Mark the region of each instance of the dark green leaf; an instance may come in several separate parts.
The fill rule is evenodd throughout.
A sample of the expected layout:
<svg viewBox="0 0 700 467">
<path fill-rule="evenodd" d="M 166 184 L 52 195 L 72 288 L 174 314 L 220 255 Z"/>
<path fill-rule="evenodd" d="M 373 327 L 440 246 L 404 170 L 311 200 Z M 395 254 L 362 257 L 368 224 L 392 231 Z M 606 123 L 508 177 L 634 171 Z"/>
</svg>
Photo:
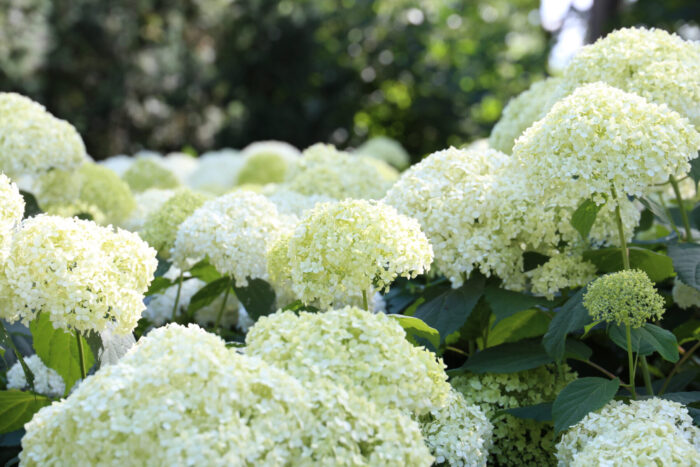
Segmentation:
<svg viewBox="0 0 700 467">
<path fill-rule="evenodd" d="M 436 297 L 420 305 L 415 311 L 414 316 L 439 332 L 442 342 L 449 335 L 460 329 L 467 320 L 483 293 L 485 282 L 484 276 L 474 275 L 459 288 L 447 290 Z"/>
<path fill-rule="evenodd" d="M 672 259 L 674 268 L 682 282 L 700 291 L 700 245 L 689 243 L 681 243 L 679 244 L 673 244 L 668 246 L 668 254 Z"/>
<path fill-rule="evenodd" d="M 592 321 L 588 312 L 583 305 L 582 298 L 585 288 L 575 293 L 556 313 L 550 324 L 549 328 L 543 339 L 543 345 L 549 355 L 557 361 L 564 359 L 566 344 L 566 337 L 570 332 L 581 329 Z"/>
<path fill-rule="evenodd" d="M 685 322 L 673 329 L 673 332 L 676 337 L 678 341 L 679 345 L 692 341 L 700 340 L 700 320 L 692 319 Z"/>
<path fill-rule="evenodd" d="M 209 283 L 192 296 L 187 311 L 188 315 L 191 317 L 200 309 L 210 304 L 223 293 L 232 285 L 232 280 L 226 276 Z"/>
<path fill-rule="evenodd" d="M 573 381 L 562 390 L 554 402 L 552 408 L 555 430 L 557 434 L 580 422 L 588 413 L 599 409 L 612 400 L 619 388 L 621 382 L 617 378 L 613 380 L 595 377 L 585 377 Z"/>
<path fill-rule="evenodd" d="M 658 397 L 680 403 L 680 404 L 687 405 L 700 401 L 700 391 L 692 391 L 688 392 L 683 392 L 667 393 L 658 396 Z"/>
<path fill-rule="evenodd" d="M 552 357 L 546 353 L 540 342 L 532 341 L 526 341 L 522 342 L 504 344 L 485 349 L 471 356 L 469 359 L 460 369 L 476 373 L 511 373 L 536 368 L 553 361 Z"/>
<path fill-rule="evenodd" d="M 602 206 L 597 204 L 589 198 L 581 203 L 572 215 L 570 223 L 579 233 L 584 240 L 587 239 L 591 229 Z"/>
<path fill-rule="evenodd" d="M 548 262 L 550 258 L 549 256 L 536 252 L 524 252 L 523 257 L 524 271 L 529 271 L 534 269 Z"/>
<path fill-rule="evenodd" d="M 664 254 L 658 253 L 648 249 L 633 246 L 629 248 L 630 267 L 642 270 L 647 273 L 650 279 L 655 282 L 660 282 L 674 275 L 673 263 L 670 257 Z M 583 257 L 595 265 L 600 273 L 609 273 L 619 271 L 623 269 L 623 267 L 620 248 L 602 248 L 604 249 L 591 250 L 584 252 Z"/>
<path fill-rule="evenodd" d="M 509 414 L 517 418 L 532 420 L 539 422 L 552 422 L 552 410 L 553 402 L 546 402 L 535 405 L 505 409 L 501 411 Z"/>
<path fill-rule="evenodd" d="M 25 208 L 24 215 L 24 219 L 35 216 L 43 212 L 39 206 L 35 196 L 31 193 L 21 190 L 20 189 L 20 193 L 24 199 L 25 203 Z"/>
<path fill-rule="evenodd" d="M 485 299 L 489 304 L 493 313 L 496 318 L 494 325 L 503 319 L 514 315 L 517 313 L 539 305 L 545 305 L 549 302 L 545 298 L 537 297 L 522 293 L 510 291 L 500 288 L 493 284 L 489 284 L 485 289 Z"/>
<path fill-rule="evenodd" d="M 22 354 L 17 348 L 11 336 L 5 327 L 4 323 L 0 320 L 0 343 L 3 347 L 12 349 L 23 370 L 28 387 L 34 392 L 34 383 L 35 377 L 33 373 L 26 363 Z"/>
<path fill-rule="evenodd" d="M 97 356 L 98 368 L 116 363 L 135 343 L 135 339 L 132 333 L 124 335 L 114 334 L 110 329 L 106 329 L 100 333 L 92 332 L 87 333 L 86 339 L 93 354 Z"/>
<path fill-rule="evenodd" d="M 67 394 L 81 375 L 78 345 L 75 335 L 62 329 L 55 329 L 48 313 L 40 313 L 38 317 L 31 322 L 29 326 L 33 337 L 34 348 L 38 356 L 46 366 L 55 370 L 64 380 Z M 86 369 L 91 368 L 94 363 L 94 356 L 83 336 L 82 338 L 86 364 Z"/>
<path fill-rule="evenodd" d="M 166 278 L 161 276 L 162 277 L 155 277 L 145 295 L 148 296 L 160 293 L 170 287 L 173 283 L 172 281 Z"/>
<path fill-rule="evenodd" d="M 204 259 L 193 266 L 189 271 L 190 275 L 195 278 L 199 279 L 206 283 L 209 283 L 221 278 L 221 274 L 205 259 Z"/>
<path fill-rule="evenodd" d="M 668 212 L 665 208 L 655 201 L 649 198 L 644 197 L 642 198 L 638 198 L 641 204 L 645 206 L 648 210 L 652 212 L 655 217 L 660 221 L 665 224 L 671 224 L 671 220 L 670 216 Z"/>
<path fill-rule="evenodd" d="M 13 390 L 8 390 L 4 391 L 0 391 L 0 433 L 7 433 L 22 428 L 33 416 L 39 409 L 50 404 L 50 399 L 44 396 L 28 392 Z"/>
<path fill-rule="evenodd" d="M 428 325 L 418 318 L 394 314 L 389 316 L 398 320 L 399 323 L 403 328 L 406 333 L 406 338 L 415 345 L 423 345 L 416 339 L 418 338 L 428 340 L 436 350 L 440 345 L 440 335 L 438 331 Z"/>
<path fill-rule="evenodd" d="M 645 231 L 649 229 L 653 226 L 654 218 L 654 214 L 648 209 L 644 209 L 641 214 L 639 222 L 634 232 L 641 232 Z"/>
<path fill-rule="evenodd" d="M 260 317 L 274 313 L 276 309 L 275 305 L 276 297 L 274 289 L 265 281 L 261 279 L 248 279 L 248 287 L 236 287 L 234 284 L 234 289 L 239 300 L 245 308 L 249 316 L 255 321 Z"/>
<path fill-rule="evenodd" d="M 700 157 L 698 157 L 691 160 L 690 163 L 691 168 L 688 174 L 695 182 L 697 186 L 697 184 L 700 180 Z"/>
<path fill-rule="evenodd" d="M 592 351 L 587 345 L 580 341 L 570 338 L 566 339 L 565 357 L 568 358 L 585 361 L 589 359 L 592 355 Z"/>
<path fill-rule="evenodd" d="M 305 305 L 301 300 L 297 300 L 282 308 L 283 311 L 292 311 L 297 313 L 303 311 L 305 312 L 316 313 L 320 311 L 319 309 L 315 307 L 310 305 Z"/>
<path fill-rule="evenodd" d="M 678 345 L 675 335 L 669 331 L 649 323 L 645 323 L 643 327 L 631 329 L 631 335 L 632 351 L 638 352 L 642 355 L 649 355 L 655 351 L 659 353 L 664 359 L 671 362 L 675 362 L 679 360 Z M 615 343 L 623 349 L 627 351 L 626 336 L 624 325 L 616 325 L 610 327 L 609 336 Z"/>
<path fill-rule="evenodd" d="M 489 330 L 488 337 L 488 346 L 493 346 L 509 342 L 516 342 L 524 339 L 540 337 L 547 331 L 551 318 L 541 311 L 536 309 L 528 309 L 522 311 L 502 320 L 496 324 Z"/>
<path fill-rule="evenodd" d="M 687 407 L 689 414 L 693 420 L 694 425 L 696 426 L 700 426 L 700 409 L 695 408 L 691 407 Z"/>
<path fill-rule="evenodd" d="M 691 223 L 696 229 L 700 229 L 700 203 L 696 204 L 698 205 L 695 205 L 689 214 L 689 219 Z"/>
<path fill-rule="evenodd" d="M 156 277 L 160 277 L 167 273 L 169 270 L 172 264 L 169 262 L 165 260 L 158 258 L 158 263 L 157 268 L 154 275 Z"/>
</svg>

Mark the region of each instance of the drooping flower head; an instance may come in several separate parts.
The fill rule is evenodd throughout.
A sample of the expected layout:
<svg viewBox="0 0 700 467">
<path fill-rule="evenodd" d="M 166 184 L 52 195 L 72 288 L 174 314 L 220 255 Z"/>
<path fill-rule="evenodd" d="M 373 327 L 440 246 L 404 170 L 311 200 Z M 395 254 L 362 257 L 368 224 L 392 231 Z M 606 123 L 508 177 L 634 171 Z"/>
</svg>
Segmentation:
<svg viewBox="0 0 700 467">
<path fill-rule="evenodd" d="M 305 386 L 295 378 L 255 357 L 246 356 L 226 347 L 223 340 L 194 326 L 170 325 L 153 330 L 115 364 L 104 368 L 86 380 L 67 398 L 39 411 L 27 426 L 22 442 L 21 463 L 28 466 L 56 463 L 71 465 L 89 464 L 152 465 L 346 465 L 429 466 L 433 459 L 423 442 L 418 425 L 399 411 L 379 407 L 371 402 L 327 381 L 320 381 L 313 387 Z"/>
<path fill-rule="evenodd" d="M 85 146 L 81 137 L 71 124 L 52 115 L 41 105 L 23 96 L 13 93 L 0 93 L 0 171 L 11 177 L 17 177 L 21 175 L 34 175 L 54 169 L 58 169 L 70 171 L 76 168 L 86 160 Z"/>
<path fill-rule="evenodd" d="M 380 169 L 363 159 L 354 157 L 347 153 L 339 151 L 332 145 L 316 144 L 305 150 L 298 162 L 287 174 L 285 183 L 289 189 L 307 195 L 323 195 L 337 199 L 353 198 L 360 199 L 378 199 L 384 196 L 394 180 L 387 180 Z"/>
<path fill-rule="evenodd" d="M 659 398 L 652 398 L 644 400 L 633 400 L 626 404 L 621 401 L 612 401 L 598 411 L 590 413 L 563 435 L 557 446 L 556 456 L 560 465 L 575 466 L 602 465 L 696 465 L 700 455 L 700 429 L 694 425 L 687 409 L 679 403 Z"/>
<path fill-rule="evenodd" d="M 528 127 L 545 115 L 548 109 L 547 104 L 552 94 L 562 80 L 556 77 L 551 77 L 544 80 L 535 82 L 527 90 L 510 100 L 504 109 L 501 117 L 492 130 L 488 142 L 491 147 L 506 154 L 511 154 L 514 142 Z"/>
<path fill-rule="evenodd" d="M 432 247 L 415 220 L 400 214 L 392 207 L 380 202 L 348 199 L 344 201 L 320 204 L 308 212 L 288 238 L 286 253 L 292 289 L 300 299 L 307 303 L 318 300 L 323 308 L 340 298 L 360 297 L 373 289 L 388 288 L 397 276 L 413 277 L 428 270 L 433 258 Z M 283 261 L 270 264 L 284 266 Z M 272 275 L 283 275 L 273 271 Z"/>
<path fill-rule="evenodd" d="M 551 365 L 517 373 L 501 374 L 490 373 L 461 375 L 451 379 L 452 386 L 463 395 L 467 404 L 479 405 L 493 425 L 493 445 L 489 450 L 489 464 L 509 466 L 534 465 L 541 466 L 556 465 L 554 454 L 555 441 L 553 425 L 549 423 L 523 419 L 499 412 L 503 409 L 532 405 L 553 401 L 561 390 L 577 376 L 566 368 L 563 377 L 559 376 L 555 368 Z"/>
<path fill-rule="evenodd" d="M 259 319 L 246 336 L 246 351 L 248 355 L 256 356 L 304 381 L 313 382 L 322 379 L 328 379 L 347 389 L 365 396 L 378 405 L 397 408 L 405 412 L 421 415 L 446 404 L 450 386 L 446 381 L 445 366 L 433 353 L 421 347 L 415 347 L 406 340 L 404 330 L 397 321 L 382 313 L 375 314 L 353 307 L 347 307 L 320 313 L 301 312 L 297 315 L 290 311 L 281 311 Z"/>
<path fill-rule="evenodd" d="M 371 157 L 381 160 L 399 170 L 403 170 L 410 165 L 410 159 L 409 155 L 399 142 L 391 138 L 384 136 L 377 136 L 368 140 L 357 148 L 354 153 Z"/>
<path fill-rule="evenodd" d="M 34 376 L 33 387 L 36 392 L 51 397 L 62 397 L 65 392 L 65 383 L 60 375 L 54 370 L 45 365 L 37 354 L 24 358 L 25 363 L 29 368 Z M 26 379 L 26 376 L 20 362 L 16 362 L 7 372 L 7 389 L 29 389 Z"/>
<path fill-rule="evenodd" d="M 22 219 L 25 207 L 25 203 L 16 185 L 4 174 L 0 173 L 0 265 L 4 260 L 5 256 L 7 255 L 13 231 L 17 225 Z"/>
<path fill-rule="evenodd" d="M 686 41 L 677 35 L 660 29 L 632 28 L 625 28 L 613 32 L 591 44 L 582 48 L 572 59 L 564 70 L 561 85 L 552 98 L 555 102 L 583 84 L 600 81 L 625 91 L 636 94 L 652 102 L 660 105 L 664 104 L 690 120 L 694 126 L 700 130 L 700 44 L 696 41 Z"/>
<path fill-rule="evenodd" d="M 135 234 L 123 230 L 101 227 L 91 221 L 45 215 L 39 215 L 24 221 L 12 241 L 9 255 L 0 271 L 0 281 L 6 284 L 10 296 L 0 309 L 0 316 L 12 322 L 19 319 L 26 323 L 36 317 L 38 313 L 48 313 L 55 328 L 83 331 L 103 331 L 111 322 L 115 333 L 126 334 L 134 329 L 144 308 L 143 297 L 153 277 L 157 264 L 154 251 Z"/>
<path fill-rule="evenodd" d="M 263 141 L 250 144 L 240 153 L 243 160 L 243 164 L 237 174 L 237 185 L 250 184 L 255 184 L 264 185 L 270 183 L 280 183 L 284 180 L 289 169 L 292 165 L 296 163 L 300 153 L 296 148 L 287 143 L 276 141 Z"/>
<path fill-rule="evenodd" d="M 688 161 L 696 157 L 700 142 L 700 135 L 687 120 L 664 105 L 653 104 L 636 95 L 619 90 L 603 83 L 591 83 L 577 88 L 572 94 L 555 104 L 545 117 L 529 127 L 515 143 L 513 155 L 528 178 L 532 192 L 541 197 L 577 203 L 590 197 L 601 204 L 614 188 L 618 199 L 627 195 L 642 196 L 651 185 L 666 182 L 671 175 L 681 179 L 690 168 Z"/>
<path fill-rule="evenodd" d="M 248 285 L 248 279 L 260 278 L 264 280 L 268 278 L 266 254 L 269 247 L 279 235 L 291 228 L 286 218 L 280 215 L 274 205 L 263 196 L 246 190 L 240 190 L 206 202 L 181 224 L 178 230 L 172 252 L 173 263 L 181 269 L 186 270 L 206 257 L 219 273 L 233 277 L 239 286 Z"/>
<path fill-rule="evenodd" d="M 165 259 L 169 258 L 173 247 L 179 226 L 198 208 L 209 198 L 205 195 L 194 192 L 187 188 L 180 188 L 157 210 L 153 212 L 147 217 L 143 226 L 140 231 L 141 237 L 150 245 L 157 250 L 159 256 Z"/>
<path fill-rule="evenodd" d="M 129 167 L 122 177 L 134 192 L 142 192 L 150 188 L 169 189 L 178 187 L 180 183 L 174 173 L 152 157 L 138 157 Z"/>
<path fill-rule="evenodd" d="M 623 323 L 635 328 L 642 326 L 648 321 L 660 318 L 664 312 L 664 299 L 659 294 L 646 273 L 640 270 L 626 270 L 602 276 L 589 285 L 582 302 L 593 319 L 619 324 Z"/>
</svg>

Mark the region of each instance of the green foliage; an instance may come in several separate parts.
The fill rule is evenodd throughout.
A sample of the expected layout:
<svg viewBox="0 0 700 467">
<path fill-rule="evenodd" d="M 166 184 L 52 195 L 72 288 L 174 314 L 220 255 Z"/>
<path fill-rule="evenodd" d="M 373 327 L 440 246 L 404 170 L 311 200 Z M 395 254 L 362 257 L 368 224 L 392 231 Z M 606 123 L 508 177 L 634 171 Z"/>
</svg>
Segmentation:
<svg viewBox="0 0 700 467">
<path fill-rule="evenodd" d="M 583 294 L 585 289 L 581 289 L 572 296 L 556 313 L 550 324 L 549 328 L 543 339 L 543 344 L 548 354 L 558 361 L 564 357 L 566 348 L 566 336 L 573 331 L 581 329 L 592 321 L 590 316 L 583 305 Z"/>
<path fill-rule="evenodd" d="M 565 387 L 559 394 L 553 404 L 552 411 L 554 422 L 555 432 L 559 433 L 582 420 L 588 413 L 599 409 L 612 400 L 620 386 L 620 380 L 616 378 L 611 380 L 597 377 L 587 377 L 575 380 Z"/>
<path fill-rule="evenodd" d="M 193 295 L 190 301 L 187 311 L 188 316 L 192 317 L 200 309 L 210 304 L 233 285 L 232 279 L 228 277 L 222 277 L 207 284 Z"/>
<path fill-rule="evenodd" d="M 651 354 L 655 351 L 659 353 L 665 360 L 676 363 L 679 359 L 678 344 L 675 335 L 671 332 L 662 328 L 646 322 L 642 327 L 631 329 L 631 343 L 632 350 L 646 356 Z M 627 350 L 627 346 L 625 334 L 625 329 L 623 325 L 615 325 L 610 327 L 609 332 L 609 337 L 621 348 Z"/>
<path fill-rule="evenodd" d="M 572 215 L 570 223 L 580 234 L 583 240 L 587 239 L 592 227 L 595 222 L 598 213 L 602 207 L 590 199 L 587 199 L 582 202 Z"/>
<path fill-rule="evenodd" d="M 628 248 L 631 268 L 642 270 L 648 275 L 652 282 L 661 282 L 671 277 L 675 274 L 672 260 L 667 255 L 650 250 L 650 249 L 632 246 Z M 600 249 L 586 251 L 582 257 L 594 264 L 600 273 L 609 273 L 622 270 L 622 262 L 620 248 L 602 248 Z"/>
<path fill-rule="evenodd" d="M 276 311 L 276 295 L 274 290 L 269 283 L 261 279 L 248 279 L 248 286 L 242 287 L 233 286 L 237 297 L 248 313 L 251 318 L 256 322 L 259 317 L 268 315 Z"/>
<path fill-rule="evenodd" d="M 21 428 L 28 422 L 39 409 L 50 404 L 51 400 L 44 396 L 28 392 L 13 390 L 8 390 L 4 391 L 0 391 L 0 434 L 8 433 Z"/>
<path fill-rule="evenodd" d="M 407 340 L 415 345 L 424 345 L 425 341 L 434 349 L 437 349 L 440 345 L 440 335 L 437 330 L 429 326 L 421 320 L 417 318 L 408 316 L 394 314 L 390 316 L 398 321 L 406 333 Z"/>
<path fill-rule="evenodd" d="M 674 268 L 682 282 L 700 291 L 700 245 L 689 243 L 682 243 L 680 244 L 673 244 L 668 246 L 668 253 L 672 260 Z"/>
</svg>

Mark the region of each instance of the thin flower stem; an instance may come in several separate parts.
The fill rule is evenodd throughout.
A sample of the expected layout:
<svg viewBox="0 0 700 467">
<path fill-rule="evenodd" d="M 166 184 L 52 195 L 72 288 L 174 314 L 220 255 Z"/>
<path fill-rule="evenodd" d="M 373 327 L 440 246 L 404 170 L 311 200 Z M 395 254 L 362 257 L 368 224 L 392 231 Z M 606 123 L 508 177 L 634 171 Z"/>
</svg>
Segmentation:
<svg viewBox="0 0 700 467">
<path fill-rule="evenodd" d="M 451 346 L 446 346 L 446 350 L 449 350 L 453 352 L 457 353 L 461 355 L 468 356 L 469 354 L 458 348 Z"/>
<path fill-rule="evenodd" d="M 362 293 L 363 302 L 363 306 L 366 311 L 369 311 L 367 295 L 367 293 L 364 289 Z"/>
<path fill-rule="evenodd" d="M 182 286 L 183 280 L 183 272 L 181 271 L 179 276 L 177 290 L 174 304 L 172 312 L 172 320 L 174 321 L 177 315 L 178 308 L 180 300 Z"/>
<path fill-rule="evenodd" d="M 620 204 L 614 185 L 611 185 L 612 194 L 616 204 L 616 218 L 621 249 L 623 266 L 623 269 L 630 269 L 630 264 L 629 257 L 622 219 Z"/>
<path fill-rule="evenodd" d="M 226 306 L 227 301 L 230 291 L 231 287 L 229 286 L 226 290 L 224 296 L 221 306 L 216 319 L 215 326 L 215 332 L 219 333 L 220 329 L 220 324 L 222 317 L 224 311 Z"/>
<path fill-rule="evenodd" d="M 671 371 L 667 377 L 660 391 L 659 390 L 659 395 L 664 394 L 670 383 L 672 378 L 677 372 L 680 368 L 693 354 L 700 346 L 700 341 L 697 341 L 694 346 L 690 348 L 676 364 Z"/>
<path fill-rule="evenodd" d="M 604 368 L 593 362 L 589 360 L 580 360 L 583 362 L 592 367 L 596 369 L 607 376 L 611 379 L 615 379 L 618 377 Z"/>
<path fill-rule="evenodd" d="M 653 387 L 652 387 L 650 374 L 647 363 L 646 358 L 642 355 L 639 356 L 640 359 L 642 372 L 646 390 L 647 395 L 652 396 L 654 395 Z"/>
<path fill-rule="evenodd" d="M 693 241 L 692 233 L 688 216 L 683 201 L 680 191 L 679 187 L 678 182 L 672 174 L 669 178 L 671 184 L 678 204 L 686 234 L 686 241 L 691 242 Z"/>
<path fill-rule="evenodd" d="M 77 341 L 81 377 L 83 380 L 86 378 L 87 374 L 85 358 L 85 354 L 83 344 L 80 333 L 77 329 L 75 333 Z"/>
<path fill-rule="evenodd" d="M 633 362 L 633 356 L 631 338 L 631 331 L 629 323 L 625 323 L 626 337 L 627 348 L 628 358 L 629 372 L 630 390 L 635 400 L 637 399 L 637 396 L 635 388 L 635 370 Z"/>
</svg>

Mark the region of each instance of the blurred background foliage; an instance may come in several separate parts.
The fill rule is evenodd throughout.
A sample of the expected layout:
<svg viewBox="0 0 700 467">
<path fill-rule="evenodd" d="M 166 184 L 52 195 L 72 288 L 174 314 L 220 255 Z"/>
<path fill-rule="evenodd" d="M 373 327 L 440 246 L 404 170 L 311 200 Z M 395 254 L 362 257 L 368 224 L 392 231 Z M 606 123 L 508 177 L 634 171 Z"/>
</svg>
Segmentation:
<svg viewBox="0 0 700 467">
<path fill-rule="evenodd" d="M 354 147 L 370 136 L 384 134 L 399 140 L 415 158 L 451 144 L 458 145 L 487 135 L 508 99 L 545 75 L 551 46 L 556 42 L 556 28 L 544 29 L 540 23 L 540 0 L 143 0 L 6 0 L 0 3 L 0 90 L 24 93 L 47 106 L 54 114 L 72 122 L 83 135 L 90 154 L 97 159 L 146 148 L 166 152 L 189 146 L 198 152 L 221 147 L 242 147 L 254 140 L 281 139 L 302 148 L 319 141 Z M 640 24 L 659 25 L 672 30 L 687 26 L 689 18 L 698 18 L 698 4 L 694 1 L 600 1 L 593 7 L 606 14 L 594 18 L 601 32 L 623 25 Z M 576 15 L 576 0 L 567 5 Z"/>
</svg>

